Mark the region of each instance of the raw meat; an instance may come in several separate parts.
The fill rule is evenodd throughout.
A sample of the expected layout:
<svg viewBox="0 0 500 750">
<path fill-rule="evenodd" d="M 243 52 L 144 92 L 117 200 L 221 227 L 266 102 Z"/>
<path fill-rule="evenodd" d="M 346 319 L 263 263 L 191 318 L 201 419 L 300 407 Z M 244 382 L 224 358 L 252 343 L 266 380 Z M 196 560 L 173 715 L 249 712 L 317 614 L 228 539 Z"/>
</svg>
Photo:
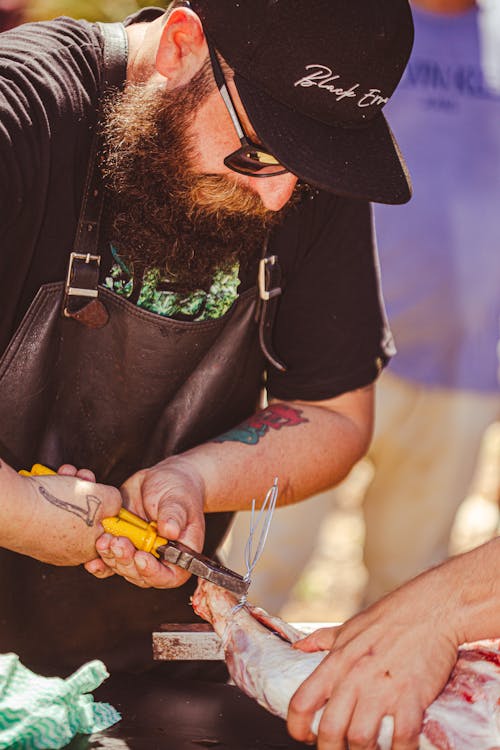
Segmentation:
<svg viewBox="0 0 500 750">
<path fill-rule="evenodd" d="M 193 597 L 193 609 L 203 618 L 210 622 L 222 641 L 228 669 L 236 685 L 272 713 L 286 719 L 289 703 L 296 690 L 322 660 L 328 652 L 305 653 L 291 648 L 291 644 L 304 635 L 278 618 L 269 615 L 264 610 L 248 605 L 233 613 L 236 602 L 235 596 L 212 584 L 201 580 Z M 446 687 L 426 712 L 420 739 L 420 750 L 500 750 L 500 639 L 469 644 L 460 649 L 456 666 Z M 391 746 L 393 723 L 392 717 L 384 717 L 379 738 L 380 750 L 389 750 Z M 312 728 L 316 734 L 322 711 L 317 711 Z"/>
<path fill-rule="evenodd" d="M 500 639 L 463 645 L 459 650 L 457 663 L 444 690 L 426 711 L 422 730 L 420 747 L 425 750 L 500 750 Z"/>
</svg>

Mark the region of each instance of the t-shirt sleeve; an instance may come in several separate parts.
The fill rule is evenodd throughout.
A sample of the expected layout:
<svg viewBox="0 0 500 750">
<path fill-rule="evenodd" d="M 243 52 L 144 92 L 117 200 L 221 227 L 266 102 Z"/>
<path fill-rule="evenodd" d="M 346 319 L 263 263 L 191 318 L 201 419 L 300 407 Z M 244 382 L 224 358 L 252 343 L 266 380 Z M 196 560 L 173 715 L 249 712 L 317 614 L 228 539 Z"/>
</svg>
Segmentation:
<svg viewBox="0 0 500 750">
<path fill-rule="evenodd" d="M 86 91 L 96 91 L 100 74 L 97 67 L 98 41 L 90 34 L 91 24 L 63 18 L 54 21 L 26 24 L 2 34 L 0 41 L 0 156 L 3 169 L 1 184 L 2 209 L 13 220 L 33 191 L 44 187 L 39 178 L 41 172 L 46 182 L 50 167 L 51 149 L 54 143 L 59 145 L 60 133 L 74 124 L 94 102 L 89 102 L 90 96 Z"/>
<path fill-rule="evenodd" d="M 395 351 L 383 305 L 370 204 L 366 202 L 334 196 L 321 192 L 303 200 L 291 213 L 272 241 L 270 251 L 277 254 L 284 274 L 284 286 L 273 330 L 273 343 L 275 351 L 288 367 L 284 374 L 272 367 L 268 371 L 268 392 L 272 397 L 285 399 L 324 400 L 372 383 Z"/>
<path fill-rule="evenodd" d="M 72 246 L 86 168 L 100 82 L 101 36 L 90 23 L 61 18 L 50 22 L 30 23 L 0 34 L 0 297 L 2 301 L 0 351 L 42 284 L 63 278 L 67 255 Z"/>
</svg>

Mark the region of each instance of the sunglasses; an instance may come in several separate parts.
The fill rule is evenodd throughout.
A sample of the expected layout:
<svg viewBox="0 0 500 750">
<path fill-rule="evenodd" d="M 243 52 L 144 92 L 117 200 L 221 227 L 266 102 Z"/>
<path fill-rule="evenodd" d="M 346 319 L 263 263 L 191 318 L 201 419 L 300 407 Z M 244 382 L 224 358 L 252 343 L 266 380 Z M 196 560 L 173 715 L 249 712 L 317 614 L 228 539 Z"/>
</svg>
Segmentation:
<svg viewBox="0 0 500 750">
<path fill-rule="evenodd" d="M 230 169 L 241 174 L 259 178 L 266 178 L 283 174 L 289 171 L 271 153 L 261 146 L 252 142 L 246 135 L 242 124 L 239 118 L 224 75 L 215 50 L 207 39 L 208 48 L 213 72 L 216 83 L 238 136 L 241 146 L 236 150 L 224 158 L 224 164 Z"/>
</svg>

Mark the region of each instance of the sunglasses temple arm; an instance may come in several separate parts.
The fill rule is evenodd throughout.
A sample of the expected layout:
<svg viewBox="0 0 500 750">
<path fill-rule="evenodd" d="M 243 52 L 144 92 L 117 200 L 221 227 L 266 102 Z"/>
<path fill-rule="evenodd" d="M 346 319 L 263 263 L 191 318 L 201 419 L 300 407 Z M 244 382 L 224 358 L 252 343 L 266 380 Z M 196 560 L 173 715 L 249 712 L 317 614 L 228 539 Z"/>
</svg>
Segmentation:
<svg viewBox="0 0 500 750">
<path fill-rule="evenodd" d="M 215 80 L 218 88 L 225 104 L 242 145 L 247 143 L 247 138 L 244 132 L 230 93 L 214 48 L 211 43 L 208 43 L 208 48 Z"/>
<path fill-rule="evenodd" d="M 242 144 L 247 143 L 247 138 L 243 130 L 237 114 L 231 97 L 226 85 L 225 84 L 220 88 L 220 92 L 223 99 L 230 115 L 234 126 L 240 140 Z"/>
</svg>

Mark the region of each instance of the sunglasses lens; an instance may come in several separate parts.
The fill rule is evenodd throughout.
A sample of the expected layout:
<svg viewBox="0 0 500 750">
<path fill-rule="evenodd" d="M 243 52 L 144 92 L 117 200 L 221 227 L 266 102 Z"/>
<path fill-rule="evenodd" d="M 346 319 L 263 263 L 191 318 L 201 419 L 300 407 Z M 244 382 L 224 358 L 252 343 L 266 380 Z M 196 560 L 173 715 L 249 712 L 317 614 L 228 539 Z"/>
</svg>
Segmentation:
<svg viewBox="0 0 500 750">
<path fill-rule="evenodd" d="M 262 176 L 282 174 L 288 170 L 271 154 L 265 151 L 254 148 L 242 147 L 225 158 L 224 161 L 227 167 L 241 173 Z"/>
</svg>

